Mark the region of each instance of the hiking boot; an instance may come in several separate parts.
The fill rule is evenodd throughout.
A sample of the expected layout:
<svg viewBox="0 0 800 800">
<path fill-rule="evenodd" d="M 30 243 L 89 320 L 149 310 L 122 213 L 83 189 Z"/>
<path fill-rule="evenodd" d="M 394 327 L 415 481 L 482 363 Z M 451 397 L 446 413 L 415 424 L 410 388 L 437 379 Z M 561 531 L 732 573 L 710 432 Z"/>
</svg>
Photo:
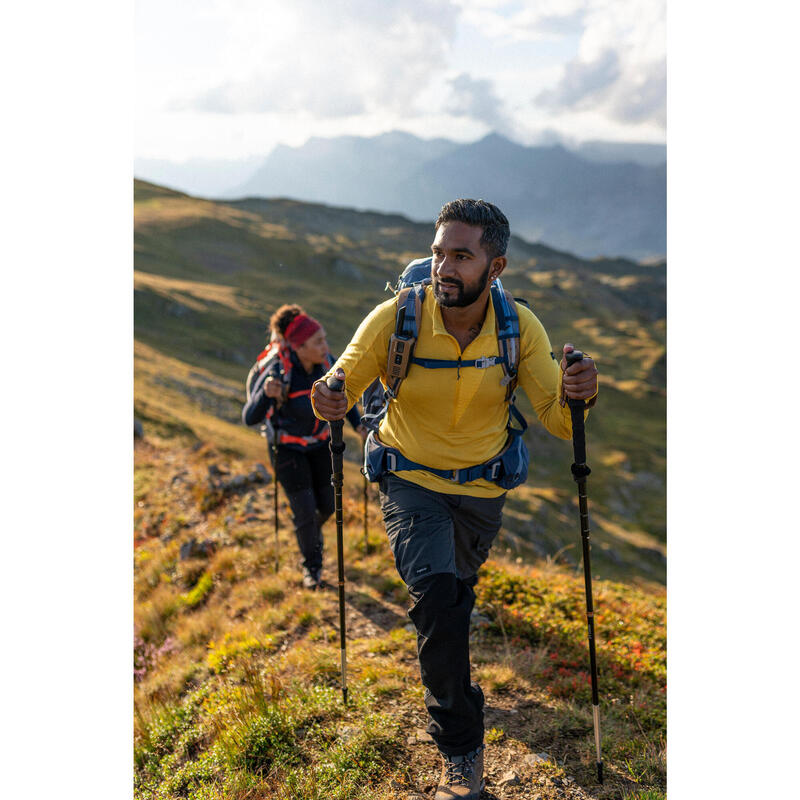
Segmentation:
<svg viewBox="0 0 800 800">
<path fill-rule="evenodd" d="M 479 800 L 481 792 L 484 787 L 483 774 L 483 758 L 484 746 L 482 745 L 475 750 L 465 755 L 455 756 L 447 756 L 442 753 L 443 763 L 443 770 L 434 800 Z"/>
<path fill-rule="evenodd" d="M 321 584 L 319 571 L 311 570 L 307 568 L 303 568 L 303 574 L 302 583 L 303 587 L 312 591 L 317 589 Z"/>
</svg>

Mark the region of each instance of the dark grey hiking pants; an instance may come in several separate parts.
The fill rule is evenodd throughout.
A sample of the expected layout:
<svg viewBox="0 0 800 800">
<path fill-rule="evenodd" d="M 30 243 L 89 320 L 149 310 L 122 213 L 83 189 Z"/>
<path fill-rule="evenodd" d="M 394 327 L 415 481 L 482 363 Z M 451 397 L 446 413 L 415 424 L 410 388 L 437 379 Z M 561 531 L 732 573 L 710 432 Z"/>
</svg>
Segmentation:
<svg viewBox="0 0 800 800">
<path fill-rule="evenodd" d="M 408 587 L 413 604 L 408 613 L 416 628 L 419 662 L 429 720 L 428 731 L 441 751 L 448 755 L 465 755 L 483 742 L 483 692 L 470 678 L 469 639 L 470 616 L 474 603 L 478 569 L 488 556 L 490 547 L 500 528 L 505 495 L 495 498 L 480 498 L 434 492 L 389 474 L 380 481 L 381 505 L 387 533 L 399 574 Z"/>
</svg>

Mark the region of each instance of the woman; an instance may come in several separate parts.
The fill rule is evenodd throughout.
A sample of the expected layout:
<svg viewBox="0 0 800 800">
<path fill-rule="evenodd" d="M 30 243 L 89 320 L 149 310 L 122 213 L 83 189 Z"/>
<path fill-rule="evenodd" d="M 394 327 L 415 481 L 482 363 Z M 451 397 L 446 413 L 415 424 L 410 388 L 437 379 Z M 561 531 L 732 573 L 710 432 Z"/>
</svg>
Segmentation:
<svg viewBox="0 0 800 800">
<path fill-rule="evenodd" d="M 241 416 L 246 425 L 256 425 L 266 420 L 274 427 L 277 444 L 274 465 L 277 479 L 285 491 L 292 511 L 298 545 L 302 555 L 303 587 L 313 590 L 324 585 L 321 577 L 323 545 L 322 525 L 334 513 L 334 494 L 331 482 L 331 460 L 328 445 L 330 432 L 328 424 L 316 418 L 311 407 L 310 394 L 313 383 L 324 375 L 334 362 L 328 348 L 325 332 L 320 323 L 296 305 L 283 305 L 269 318 L 273 342 L 278 337 L 283 341 L 278 356 L 258 377 Z M 360 423 L 360 417 L 355 406 L 347 416 L 352 425 L 363 437 L 366 431 Z"/>
</svg>

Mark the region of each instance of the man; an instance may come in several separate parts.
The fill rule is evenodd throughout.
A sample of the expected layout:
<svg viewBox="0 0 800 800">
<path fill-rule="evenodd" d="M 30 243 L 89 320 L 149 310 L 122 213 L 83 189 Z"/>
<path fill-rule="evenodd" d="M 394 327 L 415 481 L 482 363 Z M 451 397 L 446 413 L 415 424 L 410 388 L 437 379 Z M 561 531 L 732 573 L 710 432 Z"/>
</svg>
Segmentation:
<svg viewBox="0 0 800 800">
<path fill-rule="evenodd" d="M 477 574 L 500 527 L 505 490 L 485 477 L 460 484 L 424 469 L 458 470 L 493 459 L 507 443 L 509 413 L 502 365 L 480 368 L 459 364 L 500 355 L 490 288 L 506 267 L 506 247 L 510 233 L 507 218 L 490 202 L 461 199 L 444 205 L 437 220 L 432 248 L 431 279 L 421 308 L 414 358 L 448 360 L 459 367 L 428 369 L 413 363 L 378 430 L 381 443 L 399 451 L 415 468 L 387 472 L 380 479 L 381 509 L 398 571 L 408 587 L 413 604 L 408 613 L 418 632 L 418 653 L 431 734 L 444 760 L 443 769 L 435 800 L 477 800 L 483 786 L 483 692 L 470 680 L 469 627 Z M 567 369 L 565 358 L 558 365 L 543 326 L 530 310 L 517 303 L 520 331 L 519 386 L 526 392 L 540 421 L 552 434 L 565 439 L 571 438 L 571 418 L 564 396 L 592 401 L 597 392 L 597 368 L 588 356 Z M 329 373 L 345 381 L 345 394 L 329 390 L 323 379 L 314 384 L 311 403 L 320 419 L 341 419 L 376 375 L 387 381 L 387 352 L 396 324 L 397 298 L 377 306 L 361 324 L 342 356 Z"/>
</svg>

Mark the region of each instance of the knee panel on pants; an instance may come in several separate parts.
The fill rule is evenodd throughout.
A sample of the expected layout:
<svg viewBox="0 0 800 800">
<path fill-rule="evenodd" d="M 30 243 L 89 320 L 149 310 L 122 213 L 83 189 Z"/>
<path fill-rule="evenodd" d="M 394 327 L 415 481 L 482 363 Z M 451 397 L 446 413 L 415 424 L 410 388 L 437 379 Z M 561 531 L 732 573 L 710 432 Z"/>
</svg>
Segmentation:
<svg viewBox="0 0 800 800">
<path fill-rule="evenodd" d="M 471 587 L 451 573 L 439 573 L 426 577 L 409 587 L 409 592 L 415 603 L 408 612 L 419 634 L 428 638 L 444 640 L 462 640 L 469 635 L 470 614 L 474 603 L 474 593 Z"/>
</svg>

